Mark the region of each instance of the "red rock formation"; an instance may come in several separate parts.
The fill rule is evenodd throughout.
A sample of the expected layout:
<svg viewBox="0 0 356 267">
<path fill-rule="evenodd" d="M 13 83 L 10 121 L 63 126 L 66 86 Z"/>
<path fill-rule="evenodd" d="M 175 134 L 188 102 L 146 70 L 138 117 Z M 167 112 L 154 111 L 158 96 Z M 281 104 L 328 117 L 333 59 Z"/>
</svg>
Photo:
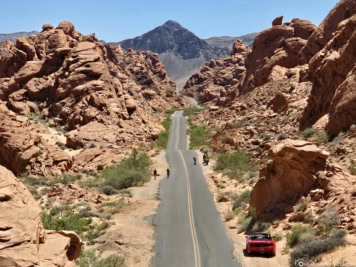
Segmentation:
<svg viewBox="0 0 356 267">
<path fill-rule="evenodd" d="M 251 206 L 256 209 L 256 215 L 260 218 L 266 220 L 274 219 L 289 212 L 291 208 L 304 194 L 308 194 L 311 190 L 317 188 L 321 182 L 326 190 L 327 185 L 323 181 L 319 181 L 316 177 L 316 173 L 326 172 L 327 168 L 327 159 L 329 154 L 308 142 L 293 140 L 286 140 L 271 149 L 269 156 L 271 160 L 267 167 L 261 170 L 260 177 L 251 194 Z"/>
<path fill-rule="evenodd" d="M 300 59 L 300 64 L 305 64 L 330 41 L 333 37 L 334 32 L 337 31 L 340 22 L 351 17 L 352 15 L 356 13 L 356 2 L 348 0 L 341 0 L 329 13 L 320 25 L 310 37 L 306 45 L 301 52 Z"/>
<path fill-rule="evenodd" d="M 355 48 L 356 44 L 355 30 L 356 20 L 356 14 L 350 18 L 341 22 L 336 32 L 334 32 L 334 36 L 325 47 L 312 58 L 310 62 L 310 72 L 313 82 L 313 88 L 309 99 L 308 104 L 301 122 L 302 127 L 307 127 L 313 124 L 320 118 L 327 114 L 329 115 L 329 122 L 326 128 L 329 133 L 335 135 L 342 131 L 348 130 L 351 125 L 356 123 L 356 117 L 352 111 L 355 107 L 356 96 L 354 92 L 355 69 L 354 65 L 356 61 L 356 52 Z M 340 13 L 334 9 L 333 12 Z"/>
<path fill-rule="evenodd" d="M 299 57 L 298 55 L 306 43 L 308 38 L 316 27 L 308 21 L 304 20 L 295 19 L 290 23 L 288 23 L 283 26 L 275 26 L 260 33 L 255 39 L 251 53 L 247 57 L 245 65 L 246 65 L 246 72 L 242 80 L 239 85 L 240 93 L 244 94 L 252 90 L 256 87 L 260 86 L 271 80 L 270 76 L 274 67 L 277 66 L 288 68 L 292 68 L 297 66 Z"/>
<path fill-rule="evenodd" d="M 140 143 L 154 139 L 163 128 L 160 123 L 162 117 L 160 113 L 174 106 L 181 107 L 188 104 L 183 98 L 179 97 L 175 91 L 175 84 L 168 79 L 164 68 L 157 55 L 146 51 L 124 51 L 119 47 L 113 48 L 98 41 L 94 34 L 86 36 L 79 34 L 70 22 L 62 22 L 55 28 L 47 24 L 43 25 L 43 31 L 37 36 L 19 38 L 15 44 L 8 42 L 0 46 L 0 99 L 4 101 L 9 109 L 20 115 L 28 115 L 34 112 L 41 112 L 45 118 L 53 120 L 52 126 L 63 127 L 84 135 L 68 133 L 69 146 L 78 148 L 95 139 L 96 142 L 104 144 L 108 142 L 106 137 L 111 133 L 102 131 L 100 135 L 95 134 L 95 138 L 87 138 L 85 132 L 79 129 L 85 125 L 87 132 L 94 132 L 98 129 L 111 129 L 116 139 L 111 141 L 115 144 L 129 143 L 133 146 Z M 17 161 L 13 161 L 17 154 L 29 149 L 22 147 L 8 157 L 5 153 L 0 153 L 0 161 L 16 173 L 23 170 L 27 164 L 34 164 L 38 155 L 34 151 L 26 161 L 16 167 Z M 9 149 L 13 149 L 9 142 L 15 138 L 15 134 L 9 135 L 8 139 L 3 141 L 3 145 Z M 16 127 L 23 127 L 16 136 L 20 139 L 27 126 L 17 122 Z M 4 131 L 13 131 L 3 124 Z M 33 165 L 30 169 L 38 169 Z M 10 118 L 12 122 L 18 119 Z"/>
<path fill-rule="evenodd" d="M 282 25 L 283 21 L 283 16 L 282 16 L 275 18 L 272 22 L 272 26 L 277 26 Z"/>
<path fill-rule="evenodd" d="M 193 97 L 203 103 L 212 102 L 213 104 L 224 105 L 229 102 L 234 98 L 237 92 L 237 86 L 238 82 L 241 78 L 242 74 L 245 70 L 244 64 L 245 58 L 249 50 L 242 42 L 241 40 L 236 40 L 232 47 L 231 56 L 232 57 L 221 60 L 213 60 L 208 63 L 206 63 L 199 74 L 194 74 L 187 82 L 183 90 L 183 94 Z"/>
<path fill-rule="evenodd" d="M 21 267 L 34 266 L 63 267 L 76 266 L 73 261 L 79 257 L 81 249 L 81 241 L 74 233 L 49 231 L 44 230 L 41 218 L 41 209 L 25 186 L 9 171 L 0 165 L 0 200 L 1 206 L 0 223 L 1 234 L 0 255 L 0 266 L 16 266 Z"/>
</svg>

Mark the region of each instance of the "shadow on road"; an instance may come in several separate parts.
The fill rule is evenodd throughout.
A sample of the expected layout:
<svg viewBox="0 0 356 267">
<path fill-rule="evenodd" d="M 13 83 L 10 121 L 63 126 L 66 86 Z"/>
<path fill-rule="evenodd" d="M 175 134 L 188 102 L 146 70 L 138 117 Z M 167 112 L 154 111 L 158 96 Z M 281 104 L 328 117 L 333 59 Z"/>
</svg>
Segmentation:
<svg viewBox="0 0 356 267">
<path fill-rule="evenodd" d="M 273 258 L 274 256 L 270 254 L 253 253 L 248 254 L 246 249 L 243 249 L 243 253 L 245 257 L 261 258 Z"/>
</svg>

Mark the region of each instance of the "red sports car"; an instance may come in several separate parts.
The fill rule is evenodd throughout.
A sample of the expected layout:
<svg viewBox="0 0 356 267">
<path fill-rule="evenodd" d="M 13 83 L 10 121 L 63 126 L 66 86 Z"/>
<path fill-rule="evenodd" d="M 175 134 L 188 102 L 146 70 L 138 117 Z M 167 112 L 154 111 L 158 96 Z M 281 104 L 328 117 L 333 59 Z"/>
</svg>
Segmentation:
<svg viewBox="0 0 356 267">
<path fill-rule="evenodd" d="M 270 234 L 266 233 L 253 233 L 247 236 L 246 237 L 246 250 L 247 254 L 256 253 L 271 254 L 273 257 L 276 253 L 276 245 Z"/>
</svg>

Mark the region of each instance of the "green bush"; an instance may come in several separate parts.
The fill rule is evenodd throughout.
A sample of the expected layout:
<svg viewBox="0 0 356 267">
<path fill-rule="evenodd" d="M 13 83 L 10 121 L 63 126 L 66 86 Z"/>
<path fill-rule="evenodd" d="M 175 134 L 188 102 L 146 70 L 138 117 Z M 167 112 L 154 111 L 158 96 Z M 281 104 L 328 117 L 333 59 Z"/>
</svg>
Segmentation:
<svg viewBox="0 0 356 267">
<path fill-rule="evenodd" d="M 93 250 L 86 250 L 88 251 L 83 251 L 80 256 L 75 262 L 78 267 L 124 267 L 124 258 L 120 256 L 113 255 L 106 258 L 102 258 L 99 256 L 97 256 Z"/>
<path fill-rule="evenodd" d="M 188 133 L 190 136 L 190 149 L 195 149 L 204 146 L 208 145 L 209 139 L 210 139 L 212 135 L 212 131 L 211 130 L 208 126 L 204 125 L 199 125 L 191 124 L 190 128 L 188 129 Z"/>
<path fill-rule="evenodd" d="M 351 175 L 356 175 L 356 163 L 353 163 L 353 165 L 352 163 L 348 169 Z"/>
<path fill-rule="evenodd" d="M 307 139 L 312 136 L 316 133 L 316 130 L 312 128 L 308 128 L 306 129 L 302 132 L 302 136 L 303 135 L 305 139 Z"/>
<path fill-rule="evenodd" d="M 327 235 L 329 235 L 334 228 L 339 225 L 341 220 L 339 214 L 334 211 L 329 211 L 319 217 L 318 219 L 319 225 L 319 231 Z"/>
<path fill-rule="evenodd" d="M 246 205 L 250 200 L 251 192 L 250 190 L 246 190 L 239 195 L 240 196 L 235 196 L 232 198 L 233 206 L 233 210 L 235 210 Z"/>
<path fill-rule="evenodd" d="M 278 140 L 284 140 L 288 138 L 288 134 L 282 133 L 280 135 L 279 133 Z"/>
<path fill-rule="evenodd" d="M 102 186 L 110 186 L 117 190 L 125 189 L 133 186 L 137 186 L 141 185 L 150 180 L 150 168 L 151 162 L 149 157 L 145 154 L 139 153 L 134 149 L 130 156 L 122 161 L 117 165 L 111 166 L 104 169 L 101 174 L 102 181 Z"/>
<path fill-rule="evenodd" d="M 73 209 L 65 207 L 54 207 L 48 212 L 44 212 L 42 216 L 42 221 L 45 229 L 52 230 L 58 230 L 56 231 L 62 230 L 73 231 L 80 234 L 87 230 L 91 222 L 91 219 L 81 218 L 79 214 L 75 213 Z"/>
<path fill-rule="evenodd" d="M 304 199 L 303 201 L 301 201 L 296 205 L 295 209 L 297 212 L 301 211 L 305 211 L 307 208 L 307 203 Z"/>
<path fill-rule="evenodd" d="M 287 234 L 287 245 L 290 247 L 294 247 L 300 243 L 302 241 L 301 238 L 302 235 L 308 233 L 313 233 L 313 229 L 312 228 L 308 226 L 304 226 L 300 224 L 295 224 L 297 225 L 293 225 L 291 232 Z"/>
<path fill-rule="evenodd" d="M 54 180 L 49 182 L 50 187 L 51 186 L 55 184 L 67 184 L 72 183 L 78 181 L 81 177 L 80 175 L 76 175 L 74 176 L 66 174 L 65 173 L 62 177 L 58 177 Z"/>
<path fill-rule="evenodd" d="M 106 195 L 112 195 L 119 194 L 120 192 L 120 191 L 116 189 L 109 185 L 103 185 L 105 186 L 101 186 L 99 189 L 99 193 L 100 192 Z"/>
<path fill-rule="evenodd" d="M 162 124 L 165 129 L 165 130 L 158 135 L 158 138 L 156 143 L 159 148 L 164 149 L 166 148 L 168 143 L 170 130 L 171 124 L 172 121 L 170 116 L 166 116 L 166 117 Z"/>
<path fill-rule="evenodd" d="M 317 144 L 324 144 L 328 143 L 328 134 L 323 130 L 318 130 L 316 131 L 315 140 Z"/>
<path fill-rule="evenodd" d="M 223 154 L 219 155 L 215 165 L 214 168 L 215 171 L 220 171 L 227 175 L 231 178 L 235 178 L 240 179 L 242 178 L 244 174 L 250 171 L 254 171 L 256 168 L 252 162 L 251 159 L 250 155 L 242 151 L 240 151 L 230 154 Z"/>
<path fill-rule="evenodd" d="M 332 235 L 328 238 L 323 240 L 313 240 L 309 242 L 303 243 L 297 246 L 291 253 L 291 257 L 290 266 L 294 266 L 295 261 L 299 259 L 304 259 L 302 260 L 308 261 L 317 256 L 321 254 L 332 250 L 338 247 L 346 244 L 345 235 L 346 237 L 346 230 L 338 230 Z"/>
<path fill-rule="evenodd" d="M 263 232 L 270 228 L 272 224 L 268 222 L 261 221 L 257 219 L 255 209 L 250 207 L 249 210 L 249 214 L 246 216 L 240 216 L 238 223 L 240 226 L 238 230 L 240 233 L 243 232 L 249 233 L 252 232 Z"/>
<path fill-rule="evenodd" d="M 188 116 L 188 117 L 200 112 L 205 109 L 203 108 L 192 107 L 185 109 L 183 113 L 183 116 Z"/>
<path fill-rule="evenodd" d="M 229 200 L 226 193 L 219 193 L 217 196 L 217 202 L 227 202 Z"/>
<path fill-rule="evenodd" d="M 177 109 L 174 105 L 170 110 L 165 111 L 166 116 L 170 116 L 171 115 L 177 111 Z"/>
<path fill-rule="evenodd" d="M 103 222 L 95 226 L 94 227 L 94 228 L 89 230 L 85 236 L 85 239 L 88 240 L 89 245 L 93 245 L 95 244 L 95 240 L 99 237 L 104 234 L 104 231 L 111 225 L 107 222 Z"/>
</svg>

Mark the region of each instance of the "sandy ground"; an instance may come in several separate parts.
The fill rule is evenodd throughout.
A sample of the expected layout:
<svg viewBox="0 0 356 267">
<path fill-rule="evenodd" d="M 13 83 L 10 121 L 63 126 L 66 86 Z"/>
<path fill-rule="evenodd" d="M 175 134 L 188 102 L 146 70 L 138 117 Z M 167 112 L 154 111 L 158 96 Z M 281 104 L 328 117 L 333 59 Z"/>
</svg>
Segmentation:
<svg viewBox="0 0 356 267">
<path fill-rule="evenodd" d="M 140 187 L 129 188 L 133 194 L 133 197 L 123 210 L 119 213 L 114 215 L 111 220 L 114 224 L 106 231 L 108 232 L 97 240 L 99 244 L 95 248 L 102 252 L 104 257 L 113 254 L 118 254 L 124 256 L 126 267 L 145 267 L 149 266 L 151 260 L 154 255 L 153 251 L 154 243 L 154 226 L 152 220 L 156 212 L 159 205 L 159 201 L 157 197 L 159 193 L 159 184 L 162 179 L 166 179 L 166 170 L 168 166 L 165 151 L 161 151 L 160 154 L 153 158 L 153 168 L 157 169 L 159 175 L 156 180 L 152 177 L 151 181 Z"/>
</svg>

